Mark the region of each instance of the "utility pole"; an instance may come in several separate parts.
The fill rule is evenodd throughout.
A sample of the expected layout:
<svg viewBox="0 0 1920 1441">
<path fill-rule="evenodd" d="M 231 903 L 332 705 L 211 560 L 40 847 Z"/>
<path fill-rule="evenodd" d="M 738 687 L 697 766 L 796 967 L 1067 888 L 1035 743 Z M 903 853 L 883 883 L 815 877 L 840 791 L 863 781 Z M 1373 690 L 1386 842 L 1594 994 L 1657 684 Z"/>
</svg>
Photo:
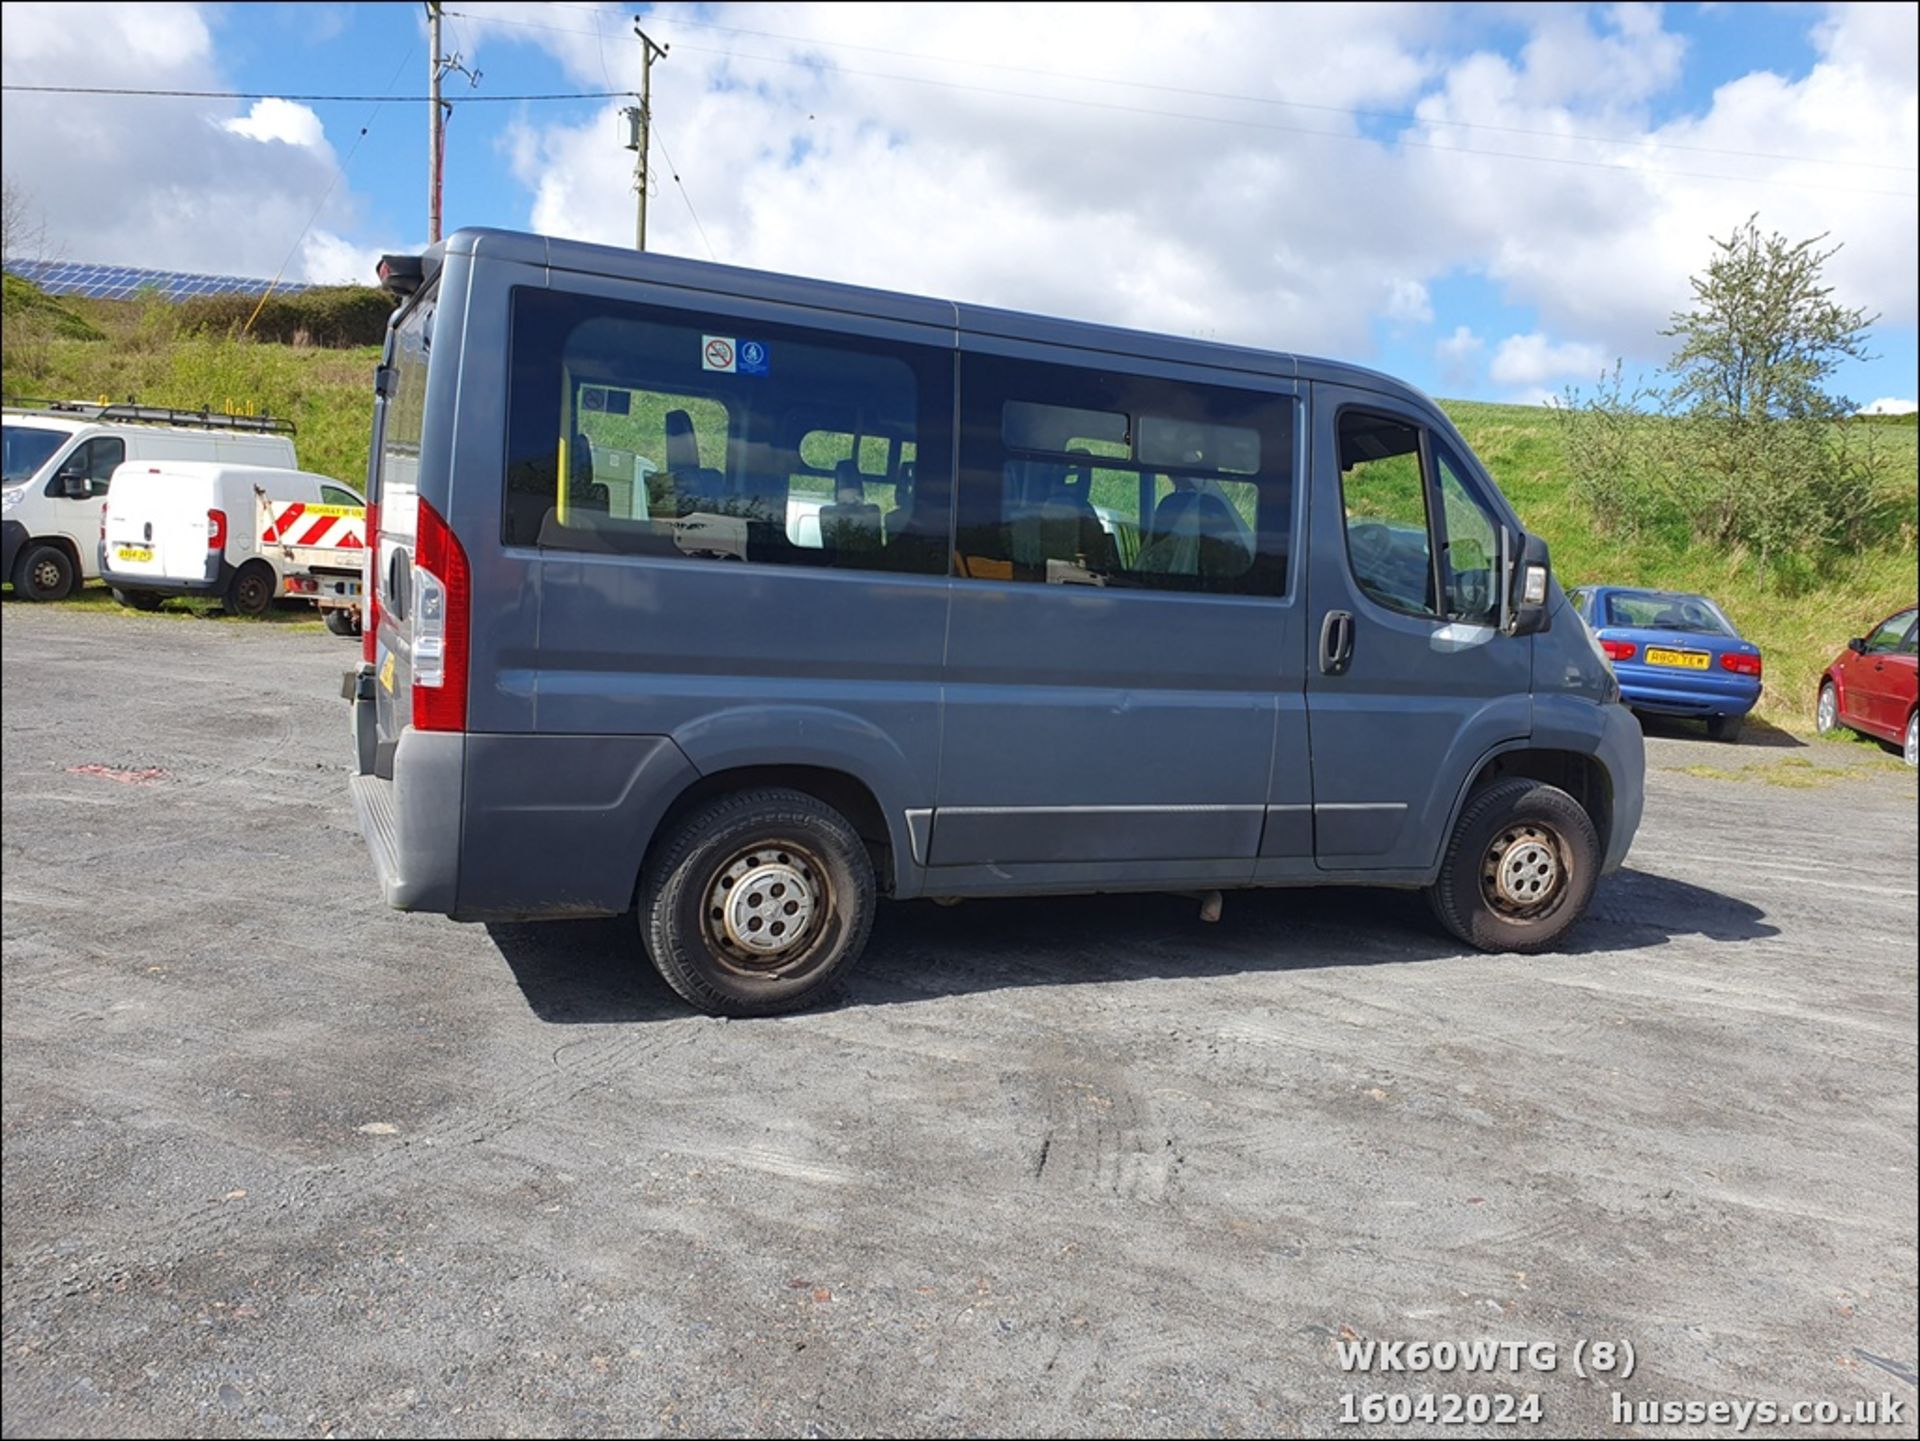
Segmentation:
<svg viewBox="0 0 1920 1441">
<path fill-rule="evenodd" d="M 442 5 L 435 0 L 427 2 L 429 33 L 430 84 L 429 89 L 430 123 L 429 202 L 428 245 L 437 244 L 441 238 L 442 222 L 442 162 L 444 150 L 444 118 L 441 99 L 442 62 L 441 57 L 441 17 Z"/>
<path fill-rule="evenodd" d="M 650 133 L 650 101 L 651 67 L 656 57 L 664 58 L 671 46 L 655 44 L 640 28 L 640 22 L 636 18 L 633 31 L 643 44 L 643 81 L 639 107 L 626 107 L 622 112 L 628 123 L 628 138 L 626 148 L 636 151 L 635 180 L 637 195 L 636 249 L 646 250 L 646 231 L 648 196 L 648 149 Z"/>
</svg>

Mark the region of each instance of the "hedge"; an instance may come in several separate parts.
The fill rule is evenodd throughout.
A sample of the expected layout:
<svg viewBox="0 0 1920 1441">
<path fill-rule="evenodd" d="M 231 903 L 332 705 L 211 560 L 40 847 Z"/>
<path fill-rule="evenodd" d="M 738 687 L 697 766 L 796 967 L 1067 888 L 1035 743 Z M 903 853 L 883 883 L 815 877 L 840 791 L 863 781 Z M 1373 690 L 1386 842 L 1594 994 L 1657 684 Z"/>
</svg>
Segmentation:
<svg viewBox="0 0 1920 1441">
<path fill-rule="evenodd" d="M 336 286 L 272 295 L 262 305 L 257 295 L 238 293 L 193 297 L 179 304 L 179 323 L 182 333 L 240 335 L 258 304 L 260 308 L 247 335 L 263 342 L 288 344 L 303 336 L 305 343 L 332 348 L 380 345 L 395 302 L 387 292 L 369 287 Z"/>
</svg>

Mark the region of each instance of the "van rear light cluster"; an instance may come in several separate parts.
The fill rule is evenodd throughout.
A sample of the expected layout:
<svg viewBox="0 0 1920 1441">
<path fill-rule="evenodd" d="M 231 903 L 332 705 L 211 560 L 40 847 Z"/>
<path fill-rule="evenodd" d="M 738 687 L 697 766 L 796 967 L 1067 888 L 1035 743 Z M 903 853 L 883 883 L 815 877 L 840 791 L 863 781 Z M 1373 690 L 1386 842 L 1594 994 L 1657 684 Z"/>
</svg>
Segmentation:
<svg viewBox="0 0 1920 1441">
<path fill-rule="evenodd" d="M 469 648 L 470 575 L 464 550 L 445 522 L 424 499 L 418 503 L 418 519 L 409 610 L 412 628 L 412 703 L 414 728 L 427 731 L 462 731 L 466 725 Z"/>
<path fill-rule="evenodd" d="M 285 577 L 285 588 L 289 594 L 318 594 L 320 589 L 319 584 L 313 578 L 294 575 Z"/>
<path fill-rule="evenodd" d="M 1725 670 L 1738 675 L 1760 677 L 1763 673 L 1763 661 L 1761 655 L 1735 652 L 1724 652 L 1720 658 L 1720 665 Z"/>
<path fill-rule="evenodd" d="M 1609 659 L 1616 662 L 1630 660 L 1636 655 L 1637 648 L 1634 643 L 1603 638 L 1600 643 L 1603 650 Z"/>
<path fill-rule="evenodd" d="M 208 523 L 208 535 L 207 550 L 212 551 L 224 551 L 228 534 L 228 523 L 225 511 L 218 509 L 209 509 L 207 513 Z"/>
<path fill-rule="evenodd" d="M 365 544 L 362 558 L 365 611 L 363 617 L 362 660 L 371 665 L 376 659 L 380 616 L 378 592 L 379 568 L 378 503 L 369 497 L 365 506 Z"/>
<path fill-rule="evenodd" d="M 99 540 L 104 544 L 107 534 L 107 503 L 103 502 L 101 506 L 99 528 Z"/>
</svg>

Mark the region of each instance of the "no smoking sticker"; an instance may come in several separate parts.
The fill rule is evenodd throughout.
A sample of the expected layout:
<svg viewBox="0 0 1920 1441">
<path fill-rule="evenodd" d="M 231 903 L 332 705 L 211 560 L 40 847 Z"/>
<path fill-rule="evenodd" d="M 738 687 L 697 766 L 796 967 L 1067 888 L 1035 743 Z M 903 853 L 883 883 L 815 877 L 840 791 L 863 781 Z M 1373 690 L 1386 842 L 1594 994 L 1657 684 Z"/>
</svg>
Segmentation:
<svg viewBox="0 0 1920 1441">
<path fill-rule="evenodd" d="M 702 336 L 702 368 L 706 371 L 736 373 L 736 347 L 733 338 L 711 336 Z"/>
</svg>

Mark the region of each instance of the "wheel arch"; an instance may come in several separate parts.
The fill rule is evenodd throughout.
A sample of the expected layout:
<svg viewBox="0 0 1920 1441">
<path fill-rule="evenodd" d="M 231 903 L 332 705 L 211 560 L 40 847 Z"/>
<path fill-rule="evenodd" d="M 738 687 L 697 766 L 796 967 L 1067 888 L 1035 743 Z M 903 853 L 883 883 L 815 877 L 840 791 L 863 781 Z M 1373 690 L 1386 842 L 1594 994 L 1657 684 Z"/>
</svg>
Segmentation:
<svg viewBox="0 0 1920 1441">
<path fill-rule="evenodd" d="M 843 814 L 865 844 L 883 893 L 896 890 L 901 882 L 900 867 L 905 859 L 877 793 L 866 780 L 847 770 L 826 765 L 786 763 L 755 763 L 730 766 L 696 775 L 669 803 L 649 837 L 642 860 L 641 873 L 686 817 L 703 805 L 721 797 L 747 790 L 783 787 L 809 795 Z M 636 896 L 640 881 L 636 875 Z"/>
<path fill-rule="evenodd" d="M 1467 805 L 1486 787 L 1506 779 L 1529 779 L 1558 787 L 1573 797 L 1593 822 L 1602 856 L 1608 855 L 1614 821 L 1615 788 L 1613 779 L 1599 755 L 1577 749 L 1535 746 L 1522 742 L 1497 749 L 1483 760 L 1459 795 L 1450 817 L 1447 835 L 1451 835 Z"/>
</svg>

